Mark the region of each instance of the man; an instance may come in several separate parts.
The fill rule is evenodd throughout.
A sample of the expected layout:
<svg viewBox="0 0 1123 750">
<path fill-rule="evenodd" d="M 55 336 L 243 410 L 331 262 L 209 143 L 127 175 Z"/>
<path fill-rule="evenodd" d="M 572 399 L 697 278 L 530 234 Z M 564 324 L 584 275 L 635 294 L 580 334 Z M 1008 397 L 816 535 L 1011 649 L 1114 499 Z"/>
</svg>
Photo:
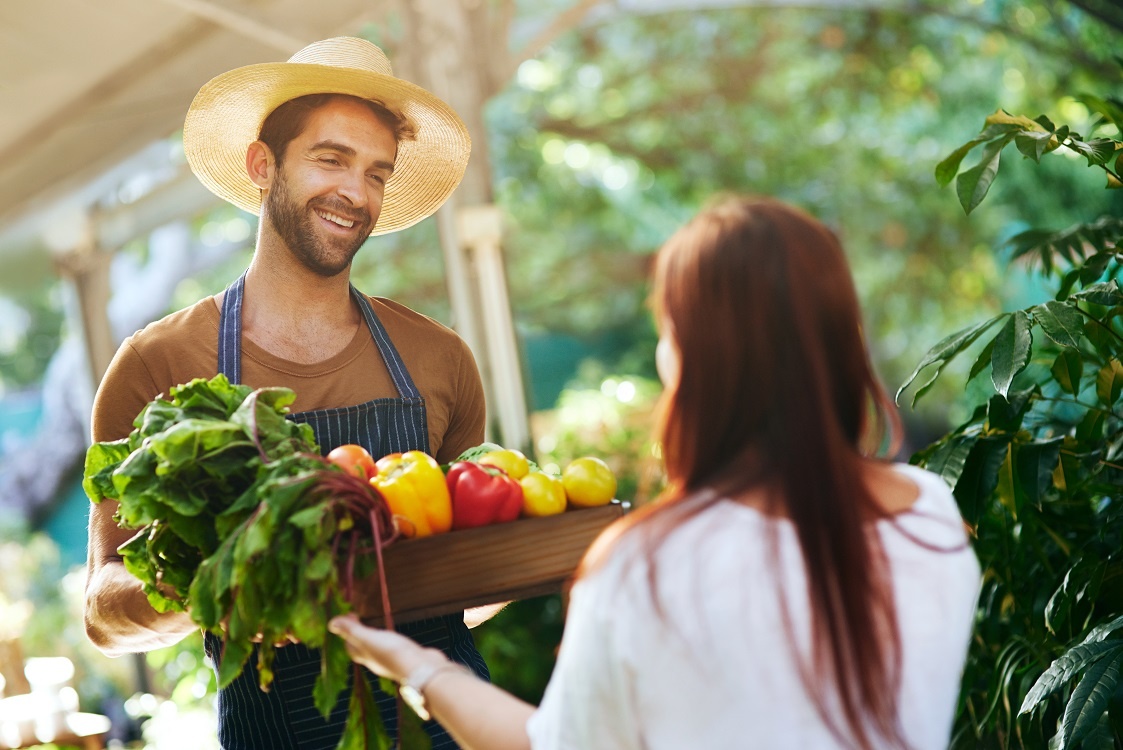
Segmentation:
<svg viewBox="0 0 1123 750">
<path fill-rule="evenodd" d="M 323 452 L 345 443 L 360 443 L 376 457 L 410 449 L 424 450 L 445 463 L 483 439 L 485 406 L 481 382 L 470 350 L 451 330 L 392 301 L 364 296 L 349 285 L 350 262 L 368 236 L 406 228 L 436 211 L 460 182 L 471 149 L 466 127 L 450 107 L 425 90 L 394 77 L 382 51 L 363 39 L 338 38 L 312 44 L 286 62 L 246 66 L 216 77 L 202 88 L 189 109 L 184 130 L 185 153 L 196 176 L 218 196 L 261 216 L 254 256 L 246 273 L 223 292 L 147 326 L 122 343 L 97 392 L 91 425 L 95 442 L 125 437 L 142 406 L 174 385 L 223 372 L 232 381 L 255 386 L 287 386 L 296 392 L 293 418 L 311 424 Z M 347 694 L 327 722 L 313 706 L 311 689 L 319 669 L 319 654 L 297 643 L 277 650 L 274 688 L 267 694 L 257 688 L 253 658 L 240 678 L 219 694 L 219 738 L 224 750 L 334 748 L 343 730 Z M 186 613 L 157 613 L 150 607 L 138 581 L 125 570 L 117 548 L 132 535 L 114 522 L 115 502 L 92 505 L 85 618 L 89 639 L 109 656 L 144 651 L 175 643 L 196 629 Z M 448 616 L 405 625 L 402 630 L 487 677 L 487 669 L 461 616 Z M 437 725 L 433 725 L 433 748 L 456 747 Z M 208 634 L 205 648 L 214 661 L 221 660 L 221 641 Z M 395 722 L 389 699 L 382 712 L 389 725 Z"/>
</svg>

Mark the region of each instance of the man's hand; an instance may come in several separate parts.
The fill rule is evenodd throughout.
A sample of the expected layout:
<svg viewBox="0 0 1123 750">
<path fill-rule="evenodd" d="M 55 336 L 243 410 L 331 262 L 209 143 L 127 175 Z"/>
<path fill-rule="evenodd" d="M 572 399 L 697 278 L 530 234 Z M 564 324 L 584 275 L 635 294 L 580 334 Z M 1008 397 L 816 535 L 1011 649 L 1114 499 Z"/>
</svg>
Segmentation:
<svg viewBox="0 0 1123 750">
<path fill-rule="evenodd" d="M 464 611 L 464 622 L 468 628 L 474 628 L 492 618 L 511 602 L 502 602 L 468 609 Z"/>
<path fill-rule="evenodd" d="M 126 570 L 117 549 L 136 533 L 120 528 L 113 518 L 118 504 L 109 499 L 92 505 L 89 526 L 89 552 L 84 617 L 87 636 L 96 647 L 108 656 L 142 652 L 174 644 L 196 630 L 197 626 L 186 612 L 157 613 L 149 603 L 141 582 Z"/>
</svg>

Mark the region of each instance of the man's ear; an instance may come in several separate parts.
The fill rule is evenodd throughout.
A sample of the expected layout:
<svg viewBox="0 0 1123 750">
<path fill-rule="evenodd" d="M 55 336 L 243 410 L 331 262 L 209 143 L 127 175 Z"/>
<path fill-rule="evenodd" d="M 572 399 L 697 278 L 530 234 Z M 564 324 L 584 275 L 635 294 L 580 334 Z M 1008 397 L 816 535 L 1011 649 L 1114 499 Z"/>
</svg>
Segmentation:
<svg viewBox="0 0 1123 750">
<path fill-rule="evenodd" d="M 246 159 L 246 168 L 249 178 L 259 189 L 266 190 L 270 188 L 275 175 L 276 167 L 274 156 L 269 146 L 260 140 L 251 143 L 247 150 Z"/>
</svg>

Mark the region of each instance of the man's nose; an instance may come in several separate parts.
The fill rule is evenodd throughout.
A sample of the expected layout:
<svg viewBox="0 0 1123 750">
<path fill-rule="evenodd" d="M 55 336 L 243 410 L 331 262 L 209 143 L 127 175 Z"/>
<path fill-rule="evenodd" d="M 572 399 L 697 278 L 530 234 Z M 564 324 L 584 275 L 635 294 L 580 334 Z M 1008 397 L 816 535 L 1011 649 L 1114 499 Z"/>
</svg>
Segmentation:
<svg viewBox="0 0 1123 750">
<path fill-rule="evenodd" d="M 346 170 L 338 187 L 338 191 L 341 197 L 345 198 L 351 205 L 357 208 L 365 208 L 368 203 L 367 188 L 367 178 L 365 173 L 352 170 Z"/>
</svg>

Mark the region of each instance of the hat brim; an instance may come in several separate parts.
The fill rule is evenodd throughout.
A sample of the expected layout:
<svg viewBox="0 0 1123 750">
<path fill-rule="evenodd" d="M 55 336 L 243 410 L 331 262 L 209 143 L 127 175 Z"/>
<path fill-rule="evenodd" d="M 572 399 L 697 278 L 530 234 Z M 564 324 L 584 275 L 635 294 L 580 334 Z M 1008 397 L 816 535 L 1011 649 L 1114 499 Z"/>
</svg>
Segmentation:
<svg viewBox="0 0 1123 750">
<path fill-rule="evenodd" d="M 314 64 L 285 62 L 256 64 L 238 68 L 215 77 L 200 89 L 187 113 L 183 134 L 185 154 L 191 168 L 203 184 L 216 195 L 255 215 L 260 210 L 260 191 L 246 173 L 246 155 L 249 145 L 257 140 L 262 123 L 271 112 L 286 101 L 309 94 L 339 93 L 378 101 L 405 116 L 416 130 L 416 138 L 399 142 L 394 172 L 386 184 L 382 209 L 371 236 L 385 234 L 412 226 L 435 212 L 461 183 L 470 153 L 471 141 L 465 124 L 447 104 L 423 88 L 393 76 L 360 69 Z"/>
</svg>

